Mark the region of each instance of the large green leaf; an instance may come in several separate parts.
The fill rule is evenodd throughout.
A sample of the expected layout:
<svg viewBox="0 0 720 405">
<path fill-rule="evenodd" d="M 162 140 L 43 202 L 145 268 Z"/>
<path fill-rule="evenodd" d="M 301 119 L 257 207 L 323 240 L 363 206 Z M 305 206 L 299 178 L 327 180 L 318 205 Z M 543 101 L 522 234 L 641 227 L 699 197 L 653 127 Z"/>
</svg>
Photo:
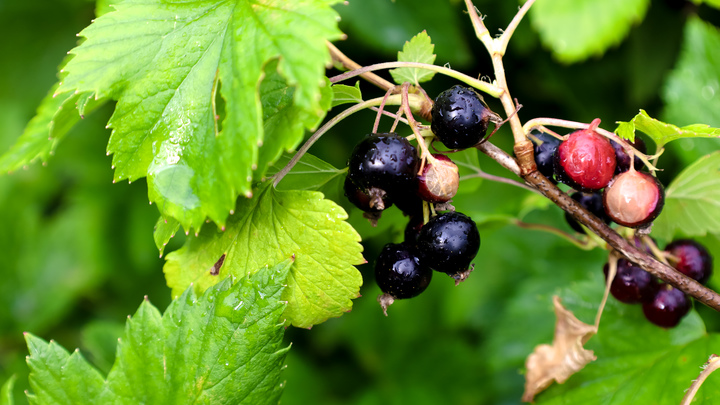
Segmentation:
<svg viewBox="0 0 720 405">
<path fill-rule="evenodd" d="M 683 125 L 698 122 L 720 127 L 720 80 L 720 55 L 717 51 L 720 47 L 720 33 L 717 27 L 694 17 L 689 19 L 685 27 L 683 42 L 679 62 L 667 79 L 662 90 L 662 96 L 666 104 L 663 116 L 665 120 Z"/>
<path fill-rule="evenodd" d="M 269 161 L 281 151 L 298 142 L 297 128 L 315 122 L 324 115 L 321 93 L 325 64 L 331 60 L 324 41 L 338 38 L 337 15 L 330 7 L 336 0 L 271 1 L 253 0 L 196 1 L 126 0 L 116 5 L 116 11 L 102 15 L 80 34 L 87 39 L 71 52 L 74 56 L 64 69 L 67 74 L 55 94 L 92 92 L 96 98 L 108 97 L 118 100 L 115 112 L 107 125 L 113 129 L 108 146 L 116 169 L 115 180 L 148 177 L 149 199 L 157 204 L 163 216 L 177 218 L 185 228 L 200 228 L 207 217 L 223 225 L 239 193 L 250 194 L 253 166 L 264 163 L 258 155 L 259 144 L 269 145 L 277 140 L 263 136 L 263 109 L 258 91 L 266 63 L 277 58 L 277 70 L 293 89 L 292 103 L 307 116 L 286 133 L 279 135 L 278 143 L 263 159 Z M 224 111 L 217 111 L 217 91 L 224 98 Z"/>
<path fill-rule="evenodd" d="M 720 128 L 713 128 L 704 124 L 695 124 L 686 126 L 681 128 L 671 124 L 660 121 L 649 116 L 642 108 L 639 113 L 629 122 L 619 122 L 616 131 L 618 135 L 625 139 L 634 140 L 635 130 L 640 130 L 649 136 L 656 144 L 658 149 L 662 148 L 668 142 L 679 139 L 700 137 L 709 138 L 720 138 Z"/>
<path fill-rule="evenodd" d="M 323 199 L 321 193 L 310 191 L 282 191 L 274 189 L 269 181 L 254 190 L 254 198 L 239 201 L 234 215 L 230 217 L 224 231 L 208 227 L 204 228 L 198 237 L 191 237 L 181 249 L 168 255 L 164 270 L 168 284 L 176 295 L 192 284 L 197 290 L 201 291 L 216 283 L 218 278 L 209 271 L 225 256 L 218 272 L 221 277 L 230 274 L 240 278 L 248 271 L 292 256 L 296 257 L 283 298 L 289 302 L 285 315 L 286 319 L 295 326 L 308 327 L 351 310 L 352 300 L 357 297 L 363 278 L 354 266 L 364 262 L 361 252 L 360 237 L 346 221 L 347 215 L 344 210 L 331 201 Z"/>
<path fill-rule="evenodd" d="M 709 233 L 720 234 L 720 152 L 715 152 L 697 161 L 682 171 L 666 189 L 665 205 L 661 214 L 655 221 L 653 227 L 653 236 L 668 240 L 672 239 L 676 233 L 680 232 L 686 236 L 703 236 Z"/>
<path fill-rule="evenodd" d="M 650 3 L 650 0 L 543 0 L 535 3 L 530 11 L 532 24 L 538 32 L 544 45 L 550 49 L 555 57 L 563 62 L 570 63 L 582 61 L 591 56 L 601 55 L 609 48 L 621 42 L 628 33 L 632 25 L 643 19 Z"/>
<path fill-rule="evenodd" d="M 16 379 L 16 375 L 12 375 L 2 386 L 0 390 L 0 405 L 13 405 L 14 403 L 13 393 L 14 385 Z"/>
<path fill-rule="evenodd" d="M 77 350 L 71 355 L 55 342 L 48 343 L 30 334 L 26 335 L 29 350 L 30 382 L 33 393 L 28 395 L 32 404 L 136 404 L 140 403 L 165 404 L 276 404 L 282 391 L 280 376 L 287 349 L 282 347 L 284 331 L 281 315 L 286 305 L 280 300 L 292 261 L 287 260 L 277 266 L 260 269 L 254 275 L 244 277 L 233 284 L 229 277 L 210 289 L 199 299 L 191 288 L 174 300 L 163 316 L 147 299 L 127 322 L 124 335 L 119 342 L 116 361 L 106 379 L 87 362 Z"/>
</svg>

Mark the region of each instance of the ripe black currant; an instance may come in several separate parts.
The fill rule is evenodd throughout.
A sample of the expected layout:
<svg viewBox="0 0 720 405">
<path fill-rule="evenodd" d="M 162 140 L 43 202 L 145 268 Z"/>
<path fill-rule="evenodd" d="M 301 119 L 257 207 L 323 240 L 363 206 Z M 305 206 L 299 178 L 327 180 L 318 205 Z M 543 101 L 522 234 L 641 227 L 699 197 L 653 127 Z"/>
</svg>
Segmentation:
<svg viewBox="0 0 720 405">
<path fill-rule="evenodd" d="M 418 250 L 422 255 L 422 259 L 432 269 L 446 273 L 461 281 L 466 277 L 471 263 L 479 250 L 481 239 L 475 222 L 467 216 L 458 212 L 447 212 L 433 218 L 421 228 L 418 240 Z"/>
<path fill-rule="evenodd" d="M 671 328 L 675 326 L 680 322 L 681 318 L 689 312 L 691 306 L 688 297 L 681 291 L 667 284 L 663 284 L 656 294 L 653 300 L 643 304 L 643 311 L 647 319 L 654 324 L 666 328 Z"/>
<path fill-rule="evenodd" d="M 448 149 L 464 149 L 476 145 L 485 136 L 490 121 L 497 122 L 499 117 L 487 107 L 481 95 L 474 89 L 458 85 L 442 92 L 436 97 L 432 110 L 431 130 Z"/>
<path fill-rule="evenodd" d="M 388 192 L 398 188 L 408 188 L 415 178 L 419 167 L 419 161 L 415 148 L 405 139 L 394 133 L 372 134 L 356 145 L 348 162 L 348 177 L 359 189 L 368 190 L 368 194 L 372 194 L 369 190 L 374 187 Z"/>
<path fill-rule="evenodd" d="M 423 226 L 423 215 L 416 215 L 411 217 L 404 231 L 404 241 L 409 244 L 416 245 L 420 232 Z"/>
<path fill-rule="evenodd" d="M 616 164 L 615 151 L 606 138 L 600 135 L 594 130 L 597 125 L 587 129 L 576 131 L 569 135 L 567 139 L 559 145 L 555 154 L 554 165 L 555 173 L 559 181 L 581 191 L 592 192 L 603 188 L 608 185 L 614 174 Z"/>
<path fill-rule="evenodd" d="M 615 174 L 619 174 L 628 171 L 631 165 L 631 161 L 630 157 L 619 143 L 612 141 L 611 142 L 616 154 L 616 165 Z M 643 153 L 647 153 L 647 148 L 645 142 L 636 135 L 634 143 L 627 140 L 625 141 L 629 143 L 639 151 Z M 636 170 L 640 170 L 643 166 L 643 162 L 636 156 L 634 159 L 634 166 Z"/>
<path fill-rule="evenodd" d="M 661 183 L 654 177 L 646 173 L 639 172 L 635 170 L 630 170 L 616 176 L 610 184 L 604 191 L 603 198 L 605 210 L 608 216 L 615 222 L 624 226 L 637 228 L 646 225 L 656 218 L 660 213 L 664 204 L 664 189 Z"/>
<path fill-rule="evenodd" d="M 457 165 L 454 164 L 450 158 L 442 154 L 432 154 L 435 159 L 434 163 L 429 162 L 424 166 L 422 174 L 417 179 L 417 193 L 423 200 L 436 203 L 447 202 L 455 196 L 458 190 L 459 184 L 459 173 Z"/>
<path fill-rule="evenodd" d="M 656 279 L 652 275 L 633 263 L 623 259 L 619 259 L 617 263 L 617 273 L 611 284 L 610 292 L 619 301 L 630 304 L 651 301 L 653 300 L 660 286 Z M 609 266 L 606 262 L 604 268 L 605 278 L 608 274 Z"/>
<path fill-rule="evenodd" d="M 607 224 L 611 222 L 610 218 L 606 215 L 603 205 L 603 199 L 601 193 L 590 193 L 576 192 L 571 195 L 571 197 L 591 213 L 596 216 Z M 569 213 L 565 212 L 565 218 L 568 224 L 576 231 L 582 233 L 586 233 L 582 227 Z"/>
<path fill-rule="evenodd" d="M 712 258 L 706 248 L 702 245 L 692 240 L 684 239 L 674 241 L 666 246 L 665 250 L 672 256 L 669 259 L 672 265 L 679 271 L 703 284 L 709 280 L 713 269 Z"/>
<path fill-rule="evenodd" d="M 420 260 L 415 254 L 412 247 L 408 244 L 386 244 L 377 259 L 375 267 L 375 276 L 377 284 L 383 292 L 390 295 L 396 299 L 403 299 L 415 297 L 424 291 L 430 283 L 432 276 L 432 270 Z"/>
<path fill-rule="evenodd" d="M 374 213 L 380 212 L 390 207 L 392 204 L 386 192 L 378 188 L 372 188 L 366 191 L 359 188 L 351 181 L 349 177 L 346 177 L 344 184 L 344 192 L 350 202 L 362 211 Z"/>
<path fill-rule="evenodd" d="M 554 183 L 557 183 L 554 177 L 554 155 L 561 141 L 553 136 L 542 132 L 534 131 L 532 134 L 534 138 L 530 138 L 534 145 L 534 156 L 538 171 Z"/>
</svg>

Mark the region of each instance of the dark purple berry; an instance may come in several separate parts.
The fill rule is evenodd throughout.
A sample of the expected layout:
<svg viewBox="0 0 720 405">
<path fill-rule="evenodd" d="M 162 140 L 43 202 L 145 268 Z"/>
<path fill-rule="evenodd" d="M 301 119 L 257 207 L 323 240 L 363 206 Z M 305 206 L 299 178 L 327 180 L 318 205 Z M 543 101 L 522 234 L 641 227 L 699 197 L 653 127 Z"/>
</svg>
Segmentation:
<svg viewBox="0 0 720 405">
<path fill-rule="evenodd" d="M 408 188 L 414 180 L 419 168 L 419 161 L 415 148 L 405 139 L 394 133 L 387 134 L 371 134 L 356 145 L 348 162 L 348 177 L 358 188 L 367 190 L 373 187 L 384 190 L 389 193 L 392 189 Z"/>
<path fill-rule="evenodd" d="M 388 195 L 384 190 L 373 187 L 368 190 L 359 189 L 347 176 L 344 183 L 344 192 L 350 202 L 362 211 L 374 213 L 380 212 L 388 208 L 392 205 Z"/>
<path fill-rule="evenodd" d="M 706 248 L 702 245 L 692 240 L 683 239 L 674 241 L 666 246 L 665 250 L 673 256 L 670 259 L 671 264 L 679 271 L 703 284 L 708 281 L 712 273 L 713 267 L 712 258 Z"/>
<path fill-rule="evenodd" d="M 610 292 L 618 301 L 629 304 L 652 301 L 660 285 L 652 275 L 633 263 L 623 259 L 619 259 L 617 263 L 617 273 L 611 285 Z M 603 270 L 607 279 L 609 269 L 609 265 L 606 263 Z"/>
<path fill-rule="evenodd" d="M 424 167 L 422 173 L 417 179 L 417 193 L 423 200 L 435 203 L 446 202 L 452 199 L 456 195 L 459 185 L 459 173 L 457 165 L 454 164 L 450 158 L 442 154 L 435 154 L 432 156 L 436 159 L 434 163 L 428 161 Z"/>
<path fill-rule="evenodd" d="M 448 149 L 465 149 L 476 145 L 485 135 L 491 120 L 496 122 L 499 117 L 486 106 L 482 96 L 472 88 L 456 85 L 442 92 L 436 98 L 432 110 L 431 130 Z"/>
<path fill-rule="evenodd" d="M 571 133 L 566 140 L 559 145 L 555 154 L 554 167 L 556 176 L 559 181 L 577 190 L 589 192 L 599 190 L 607 186 L 614 174 L 616 165 L 615 152 L 608 139 L 598 134 L 595 130 L 600 120 L 595 120 L 588 129 L 581 130 Z"/>
<path fill-rule="evenodd" d="M 603 199 L 601 193 L 590 193 L 576 192 L 571 195 L 571 197 L 591 213 L 596 216 L 608 225 L 611 221 L 605 212 L 603 204 Z M 576 231 L 581 233 L 585 233 L 585 231 L 582 227 L 569 213 L 565 212 L 565 218 L 568 224 Z"/>
<path fill-rule="evenodd" d="M 557 149 L 561 142 L 558 138 L 548 134 L 536 131 L 532 133 L 535 139 L 531 138 L 534 145 L 534 156 L 538 171 L 554 183 L 557 183 L 554 177 L 554 156 Z"/>
<path fill-rule="evenodd" d="M 399 208 L 404 214 L 412 217 L 417 216 L 423 217 L 423 201 L 415 192 L 415 186 L 408 188 L 404 188 L 397 190 L 393 190 L 392 196 L 392 200 L 397 208 Z"/>
<path fill-rule="evenodd" d="M 476 224 L 470 217 L 458 212 L 447 212 L 433 218 L 422 227 L 418 240 L 418 250 L 429 267 L 435 270 L 454 276 L 467 270 L 478 252 L 481 240 Z"/>
<path fill-rule="evenodd" d="M 615 222 L 624 226 L 636 228 L 646 225 L 654 220 L 660 213 L 664 204 L 664 189 L 661 183 L 654 177 L 646 173 L 630 170 L 616 176 L 610 184 L 604 191 L 603 198 L 605 210 L 608 216 Z"/>
<path fill-rule="evenodd" d="M 616 164 L 615 175 L 629 170 L 631 161 L 630 157 L 619 143 L 612 141 L 611 142 L 616 154 Z M 647 153 L 647 148 L 645 142 L 640 138 L 636 136 L 635 138 L 635 142 L 625 141 L 629 143 L 639 151 L 643 153 Z M 641 170 L 643 166 L 643 162 L 636 156 L 634 159 L 634 168 L 637 170 Z"/>
<path fill-rule="evenodd" d="M 680 322 L 681 318 L 689 312 L 691 306 L 688 298 L 683 292 L 665 283 L 658 291 L 653 300 L 643 304 L 643 311 L 647 319 L 654 324 L 666 328 L 671 328 L 675 326 Z"/>
<path fill-rule="evenodd" d="M 430 268 L 419 260 L 414 253 L 410 245 L 404 244 L 388 244 L 385 245 L 376 261 L 375 270 L 375 276 L 377 284 L 383 292 L 390 295 L 396 299 L 402 299 L 415 297 L 424 291 L 430 283 L 432 276 L 432 272 Z"/>
</svg>

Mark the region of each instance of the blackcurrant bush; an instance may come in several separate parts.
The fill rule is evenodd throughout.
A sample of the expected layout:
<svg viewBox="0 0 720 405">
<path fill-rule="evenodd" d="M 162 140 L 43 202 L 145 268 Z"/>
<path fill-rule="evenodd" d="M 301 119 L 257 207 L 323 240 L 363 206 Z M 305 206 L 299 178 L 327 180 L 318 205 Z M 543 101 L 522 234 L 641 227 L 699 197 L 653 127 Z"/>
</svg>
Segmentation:
<svg viewBox="0 0 720 405">
<path fill-rule="evenodd" d="M 666 246 L 665 250 L 672 256 L 669 259 L 671 264 L 679 271 L 703 284 L 708 281 L 712 273 L 713 267 L 712 258 L 706 248 L 702 245 L 692 240 L 684 239 L 674 241 Z"/>
<path fill-rule="evenodd" d="M 530 139 L 534 145 L 534 156 L 538 171 L 554 183 L 557 183 L 554 177 L 554 155 L 561 141 L 553 136 L 542 132 L 535 131 L 531 134 L 535 137 Z"/>
<path fill-rule="evenodd" d="M 422 173 L 417 179 L 417 193 L 423 200 L 435 203 L 446 202 L 452 199 L 456 195 L 459 185 L 459 173 L 457 165 L 454 164 L 450 158 L 442 154 L 432 154 L 436 161 L 432 162 L 428 161 L 424 167 Z"/>
<path fill-rule="evenodd" d="M 407 140 L 394 133 L 386 134 L 371 134 L 356 145 L 348 162 L 348 177 L 359 189 L 368 190 L 374 187 L 388 192 L 398 188 L 407 188 L 414 180 L 419 168 L 419 161 L 416 150 Z"/>
<path fill-rule="evenodd" d="M 447 212 L 431 219 L 421 228 L 418 240 L 418 251 L 422 253 L 422 258 L 430 268 L 446 273 L 462 280 L 467 276 L 466 272 L 479 249 L 481 240 L 476 224 L 470 217 L 458 212 Z"/>
<path fill-rule="evenodd" d="M 616 154 L 616 165 L 615 174 L 619 174 L 628 171 L 631 165 L 631 161 L 630 157 L 619 143 L 612 141 L 611 142 Z M 640 138 L 636 136 L 634 142 L 625 141 L 629 143 L 639 151 L 643 153 L 647 153 L 647 148 L 645 142 Z M 636 156 L 634 159 L 634 168 L 639 171 L 643 166 L 643 162 Z"/>
<path fill-rule="evenodd" d="M 464 149 L 476 145 L 485 136 L 490 121 L 497 122 L 499 117 L 486 106 L 482 96 L 472 88 L 456 85 L 442 92 L 436 98 L 432 110 L 431 130 L 448 149 Z"/>
<path fill-rule="evenodd" d="M 611 221 L 605 212 L 603 204 L 603 199 L 601 193 L 590 193 L 576 192 L 571 195 L 571 197 L 591 213 L 596 216 L 608 225 Z M 576 231 L 581 233 L 585 233 L 585 231 L 582 227 L 569 213 L 565 212 L 565 218 L 568 224 Z"/>
<path fill-rule="evenodd" d="M 581 191 L 591 192 L 604 188 L 612 180 L 616 165 L 615 151 L 608 140 L 590 128 L 574 132 L 563 142 L 559 145 L 555 154 L 554 165 L 555 173 L 559 181 Z"/>
<path fill-rule="evenodd" d="M 619 301 L 630 304 L 652 301 L 660 285 L 652 275 L 635 264 L 624 259 L 619 259 L 617 263 L 617 273 L 611 284 L 610 291 L 613 296 Z M 605 264 L 604 271 L 606 279 L 608 275 L 609 265 Z"/>
<path fill-rule="evenodd" d="M 603 198 L 605 210 L 608 216 L 615 222 L 621 225 L 634 228 L 643 226 L 649 223 L 659 215 L 664 204 L 664 189 L 661 183 L 654 176 L 634 170 L 630 170 L 616 176 L 610 184 L 604 191 Z"/>
<path fill-rule="evenodd" d="M 643 304 L 643 311 L 647 319 L 654 324 L 666 328 L 671 328 L 675 326 L 680 322 L 681 318 L 689 312 L 691 306 L 688 297 L 681 291 L 667 284 L 663 284 L 656 294 L 652 301 L 647 302 Z"/>
<path fill-rule="evenodd" d="M 346 177 L 344 184 L 344 192 L 350 202 L 362 211 L 369 212 L 380 212 L 388 208 L 392 205 L 388 195 L 385 191 L 378 188 L 372 188 L 369 190 L 363 190 L 359 188 L 351 181 L 349 177 Z"/>
<path fill-rule="evenodd" d="M 403 299 L 415 297 L 424 291 L 430 283 L 432 276 L 432 270 L 420 260 L 415 254 L 410 244 L 386 244 L 377 259 L 375 267 L 375 276 L 377 284 L 383 292 L 390 295 L 396 299 Z"/>
</svg>

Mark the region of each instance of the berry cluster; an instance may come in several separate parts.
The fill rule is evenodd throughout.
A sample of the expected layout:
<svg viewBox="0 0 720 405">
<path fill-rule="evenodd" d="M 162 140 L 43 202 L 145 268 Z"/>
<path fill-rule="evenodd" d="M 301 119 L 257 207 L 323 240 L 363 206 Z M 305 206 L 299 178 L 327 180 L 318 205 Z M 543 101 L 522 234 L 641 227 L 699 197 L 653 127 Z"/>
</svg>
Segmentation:
<svg viewBox="0 0 720 405">
<path fill-rule="evenodd" d="M 664 188 L 657 178 L 634 169 L 642 167 L 642 161 L 636 156 L 633 165 L 629 156 L 621 145 L 602 136 L 596 130 L 600 120 L 595 120 L 588 129 L 574 131 L 563 141 L 544 133 L 533 133 L 530 137 L 534 144 L 535 160 L 539 171 L 555 183 L 559 181 L 578 191 L 571 196 L 589 211 L 608 224 L 612 221 L 627 227 L 638 228 L 647 226 L 659 215 L 664 204 Z M 572 228 L 579 232 L 584 231 L 575 220 L 566 214 L 566 218 Z M 632 145 L 643 154 L 646 150 L 645 143 L 639 138 Z"/>
<path fill-rule="evenodd" d="M 394 133 L 369 134 L 355 147 L 348 162 L 348 174 L 345 181 L 345 194 L 354 205 L 365 212 L 365 216 L 374 222 L 378 220 L 382 211 L 394 205 L 409 217 L 404 243 L 385 245 L 376 261 L 375 270 L 376 281 L 383 293 L 379 298 L 384 311 L 396 299 L 412 298 L 423 292 L 429 284 L 434 270 L 448 274 L 458 282 L 465 280 L 473 268 L 471 263 L 480 248 L 480 237 L 476 224 L 470 217 L 456 211 L 448 204 L 458 191 L 459 183 L 458 167 L 444 154 L 433 154 L 421 159 L 415 148 L 405 139 Z M 448 149 L 464 149 L 478 144 L 485 135 L 490 121 L 497 122 L 497 115 L 487 108 L 480 94 L 469 88 L 454 86 L 437 97 L 433 106 L 431 131 Z"/>
<path fill-rule="evenodd" d="M 610 292 L 618 301 L 629 304 L 642 304 L 644 315 L 652 323 L 665 328 L 675 327 L 688 312 L 691 306 L 690 299 L 681 291 L 667 284 L 660 283 L 656 278 L 633 263 L 624 259 L 619 259 L 617 263 L 617 273 L 611 284 Z M 705 247 L 695 241 L 684 239 L 674 241 L 666 246 L 664 254 L 671 265 L 684 274 L 704 284 L 709 280 L 712 270 L 712 259 Z M 635 239 L 635 245 L 652 253 L 639 239 Z M 604 272 L 607 279 L 609 266 L 607 263 L 604 268 Z"/>
</svg>

